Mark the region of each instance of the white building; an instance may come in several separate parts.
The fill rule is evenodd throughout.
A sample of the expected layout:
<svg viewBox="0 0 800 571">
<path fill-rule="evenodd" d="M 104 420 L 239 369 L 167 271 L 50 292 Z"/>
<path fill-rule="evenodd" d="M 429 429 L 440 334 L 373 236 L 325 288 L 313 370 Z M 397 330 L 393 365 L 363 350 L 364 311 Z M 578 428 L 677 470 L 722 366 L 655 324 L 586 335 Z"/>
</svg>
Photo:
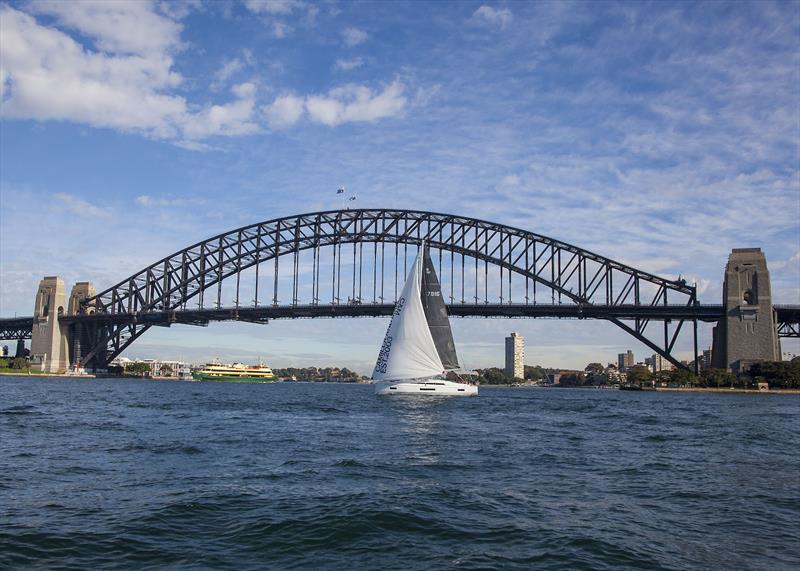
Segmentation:
<svg viewBox="0 0 800 571">
<path fill-rule="evenodd" d="M 170 360 L 146 359 L 138 359 L 132 360 L 125 357 L 119 357 L 113 360 L 111 365 L 118 365 L 124 368 L 133 363 L 146 363 L 150 368 L 149 377 L 156 377 L 191 378 L 190 365 L 182 361 Z"/>
<path fill-rule="evenodd" d="M 651 358 L 652 368 L 651 370 L 655 373 L 663 371 L 670 371 L 675 367 L 666 359 L 658 354 L 653 354 Z"/>
<path fill-rule="evenodd" d="M 524 338 L 513 331 L 505 340 L 505 374 L 509 377 L 524 379 Z"/>
</svg>

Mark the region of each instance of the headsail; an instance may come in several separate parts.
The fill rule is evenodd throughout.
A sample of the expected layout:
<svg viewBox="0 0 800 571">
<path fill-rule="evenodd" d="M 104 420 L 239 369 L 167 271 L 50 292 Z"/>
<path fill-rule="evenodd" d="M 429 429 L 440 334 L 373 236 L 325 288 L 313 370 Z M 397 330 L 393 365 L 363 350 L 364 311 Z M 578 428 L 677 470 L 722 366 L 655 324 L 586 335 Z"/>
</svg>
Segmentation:
<svg viewBox="0 0 800 571">
<path fill-rule="evenodd" d="M 443 365 L 426 319 L 426 313 L 423 307 L 421 291 L 423 268 L 423 250 L 421 249 L 412 267 L 400 297 L 397 302 L 393 316 L 380 350 L 372 377 L 375 381 L 389 381 L 406 379 L 429 378 L 443 373 L 445 368 Z"/>
<path fill-rule="evenodd" d="M 427 246 L 423 246 L 422 287 L 421 285 L 422 303 L 429 328 L 441 361 L 445 370 L 455 370 L 460 368 L 448 316 L 439 281 L 432 262 Z"/>
</svg>

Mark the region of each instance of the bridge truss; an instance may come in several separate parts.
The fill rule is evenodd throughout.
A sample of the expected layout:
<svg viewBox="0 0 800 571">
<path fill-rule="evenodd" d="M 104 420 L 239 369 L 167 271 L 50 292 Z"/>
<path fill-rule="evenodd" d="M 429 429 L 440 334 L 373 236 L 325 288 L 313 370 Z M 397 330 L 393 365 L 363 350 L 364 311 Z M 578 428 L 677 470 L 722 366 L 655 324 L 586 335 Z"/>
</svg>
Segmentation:
<svg viewBox="0 0 800 571">
<path fill-rule="evenodd" d="M 671 353 L 687 321 L 692 323 L 697 354 L 697 316 L 673 308 L 697 306 L 696 289 L 682 281 L 659 277 L 575 246 L 525 230 L 461 216 L 409 210 L 359 209 L 322 212 L 280 218 L 246 226 L 204 240 L 166 257 L 83 302 L 79 317 L 72 318 L 83 349 L 80 356 L 85 364 L 105 365 L 153 325 L 193 321 L 200 324 L 215 319 L 237 319 L 263 322 L 270 314 L 297 317 L 304 311 L 308 316 L 379 314 L 394 304 L 417 249 L 423 242 L 429 244 L 451 315 L 503 315 L 525 306 L 516 316 L 536 316 L 535 306 L 563 307 L 566 313 L 609 320 L 679 367 L 684 366 Z"/>
</svg>

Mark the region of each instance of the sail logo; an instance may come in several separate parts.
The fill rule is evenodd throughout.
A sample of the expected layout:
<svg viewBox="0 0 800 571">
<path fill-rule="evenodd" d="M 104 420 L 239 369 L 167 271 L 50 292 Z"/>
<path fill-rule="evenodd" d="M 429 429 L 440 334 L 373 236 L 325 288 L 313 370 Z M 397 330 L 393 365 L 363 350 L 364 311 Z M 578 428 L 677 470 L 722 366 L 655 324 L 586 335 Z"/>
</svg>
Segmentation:
<svg viewBox="0 0 800 571">
<path fill-rule="evenodd" d="M 388 360 L 391 350 L 393 338 L 391 334 L 393 319 L 401 313 L 405 304 L 405 297 L 401 297 L 397 300 L 390 324 L 378 355 L 373 375 L 377 373 L 385 374 L 388 366 Z"/>
<path fill-rule="evenodd" d="M 391 349 L 392 340 L 392 336 L 387 333 L 385 337 L 379 353 L 375 367 L 375 371 L 379 373 L 386 373 L 387 368 L 388 364 L 388 359 Z"/>
</svg>

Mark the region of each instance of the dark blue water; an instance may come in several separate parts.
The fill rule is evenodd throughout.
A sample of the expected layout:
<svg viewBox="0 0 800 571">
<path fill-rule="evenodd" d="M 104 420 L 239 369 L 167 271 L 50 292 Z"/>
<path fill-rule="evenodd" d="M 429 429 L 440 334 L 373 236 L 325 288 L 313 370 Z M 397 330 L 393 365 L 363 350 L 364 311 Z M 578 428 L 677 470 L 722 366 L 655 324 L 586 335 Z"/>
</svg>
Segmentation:
<svg viewBox="0 0 800 571">
<path fill-rule="evenodd" d="M 409 399 L 373 396 L 370 386 L 310 384 L 233 384 L 108 380 L 4 379 L 0 380 L 0 567 L 79 568 L 113 567 L 431 569 L 796 569 L 800 564 L 798 529 L 800 525 L 800 396 L 637 393 L 613 391 L 482 388 L 480 397 L 471 399 Z"/>
</svg>

